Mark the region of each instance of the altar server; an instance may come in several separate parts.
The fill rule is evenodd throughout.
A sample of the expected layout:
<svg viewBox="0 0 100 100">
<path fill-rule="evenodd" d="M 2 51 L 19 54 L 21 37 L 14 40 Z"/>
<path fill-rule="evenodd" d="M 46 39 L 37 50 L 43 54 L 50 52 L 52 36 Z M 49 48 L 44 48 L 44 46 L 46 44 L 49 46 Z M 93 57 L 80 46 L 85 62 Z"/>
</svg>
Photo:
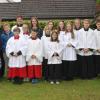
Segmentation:
<svg viewBox="0 0 100 100">
<path fill-rule="evenodd" d="M 28 78 L 31 79 L 33 84 L 38 82 L 39 81 L 37 80 L 42 78 L 42 68 L 43 54 L 42 43 L 40 39 L 39 39 L 37 35 L 39 34 L 33 30 L 31 30 L 31 36 L 28 41 L 28 47 L 27 45 L 28 50 L 27 48 L 27 54 L 26 59 L 28 67 Z"/>
<path fill-rule="evenodd" d="M 61 82 L 59 82 L 61 79 L 61 69 L 62 65 L 61 67 L 62 61 L 62 52 L 63 48 L 58 39 L 58 36 L 59 34 L 57 30 L 53 30 L 51 36 L 50 42 L 48 44 L 48 54 L 47 52 L 48 56 L 48 60 L 49 74 L 49 80 L 51 84 L 55 84 L 54 83 L 58 84 Z"/>
<path fill-rule="evenodd" d="M 81 65 L 80 64 L 81 72 L 81 78 L 86 79 L 88 78 L 89 79 L 93 78 L 95 76 L 95 72 L 93 71 L 95 71 L 93 57 L 93 51 L 96 47 L 95 38 L 95 36 L 92 29 L 90 27 L 90 20 L 86 19 L 84 19 L 83 22 L 83 28 L 79 31 L 78 38 L 78 48 L 77 46 L 80 63 Z"/>
<path fill-rule="evenodd" d="M 94 33 L 96 37 L 96 49 L 94 54 L 95 56 L 94 55 L 95 60 L 94 58 L 95 62 L 96 72 L 96 75 L 100 74 L 100 20 L 97 20 L 96 23 L 97 29 L 94 30 Z"/>
<path fill-rule="evenodd" d="M 48 80 L 48 64 L 47 63 L 48 59 L 47 55 L 48 43 L 50 40 L 51 31 L 47 29 L 45 29 L 45 35 L 43 35 L 41 39 L 43 47 L 43 59 L 44 57 L 43 62 L 43 75 L 45 80 Z"/>
<path fill-rule="evenodd" d="M 9 39 L 7 43 L 6 50 L 7 57 L 9 58 L 8 71 L 8 78 L 12 80 L 12 82 L 18 84 L 22 83 L 23 78 L 26 78 L 26 63 L 25 59 L 26 51 L 26 43 L 24 39 L 19 36 L 20 32 L 20 29 L 19 28 L 15 28 L 14 31 L 14 36 Z"/>
<path fill-rule="evenodd" d="M 77 58 L 76 52 L 76 48 L 75 50 L 77 43 L 77 39 L 76 41 L 75 35 L 73 31 L 73 24 L 70 22 L 68 22 L 66 26 L 66 32 L 65 33 L 60 39 L 61 44 L 64 46 L 63 57 L 62 61 L 63 59 L 63 76 L 64 80 L 72 80 L 74 77 L 74 69 Z"/>
</svg>

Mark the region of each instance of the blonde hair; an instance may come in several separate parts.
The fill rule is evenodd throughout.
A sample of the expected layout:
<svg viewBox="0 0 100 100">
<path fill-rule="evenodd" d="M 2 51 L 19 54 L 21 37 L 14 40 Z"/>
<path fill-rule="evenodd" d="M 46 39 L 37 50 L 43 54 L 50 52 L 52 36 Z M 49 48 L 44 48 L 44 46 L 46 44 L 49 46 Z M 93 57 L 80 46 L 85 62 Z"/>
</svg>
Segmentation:
<svg viewBox="0 0 100 100">
<path fill-rule="evenodd" d="M 71 38 L 73 38 L 74 40 L 75 37 L 73 29 L 73 23 L 72 22 L 68 22 L 66 25 L 65 32 L 67 33 L 68 32 L 67 27 L 68 24 L 71 25 Z"/>
</svg>

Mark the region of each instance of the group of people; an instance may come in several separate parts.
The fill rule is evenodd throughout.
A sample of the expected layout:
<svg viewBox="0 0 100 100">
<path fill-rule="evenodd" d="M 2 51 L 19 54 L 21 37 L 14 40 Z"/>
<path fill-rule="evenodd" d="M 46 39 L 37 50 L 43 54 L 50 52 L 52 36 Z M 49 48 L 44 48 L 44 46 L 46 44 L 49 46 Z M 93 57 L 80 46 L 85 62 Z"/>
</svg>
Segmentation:
<svg viewBox="0 0 100 100">
<path fill-rule="evenodd" d="M 75 18 L 74 23 L 70 22 L 65 23 L 64 21 L 59 21 L 58 27 L 54 28 L 54 24 L 52 20 L 48 21 L 46 27 L 45 25 L 44 29 L 39 28 L 39 25 L 38 20 L 36 17 L 32 17 L 31 20 L 31 27 L 30 27 L 26 24 L 23 23 L 23 19 L 20 15 L 15 19 L 17 20 L 17 24 L 11 28 L 9 24 L 4 22 L 3 26 L 3 30 L 0 29 L 0 76 L 3 77 L 5 69 L 6 69 L 7 73 L 7 79 L 16 84 L 20 84 L 27 79 L 34 84 L 38 82 L 39 80 L 43 78 L 52 84 L 58 84 L 63 80 L 72 80 L 76 77 L 80 77 L 82 79 L 91 79 L 95 78 L 98 74 L 100 74 L 100 26 L 100 20 L 96 20 L 96 24 L 97 28 L 94 30 L 91 29 L 90 26 L 91 23 L 89 19 L 84 19 L 81 23 L 81 19 L 76 19 Z"/>
</svg>

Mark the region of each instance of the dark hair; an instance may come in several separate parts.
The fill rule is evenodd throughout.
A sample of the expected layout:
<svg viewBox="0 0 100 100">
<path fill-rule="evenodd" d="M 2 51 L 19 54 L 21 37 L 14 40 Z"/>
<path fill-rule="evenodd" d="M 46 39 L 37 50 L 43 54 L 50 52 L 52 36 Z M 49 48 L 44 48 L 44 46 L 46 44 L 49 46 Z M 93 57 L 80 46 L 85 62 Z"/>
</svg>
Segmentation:
<svg viewBox="0 0 100 100">
<path fill-rule="evenodd" d="M 59 33 L 56 29 L 52 31 L 51 36 L 51 41 L 53 42 L 54 41 L 52 35 L 55 34 L 57 35 L 57 37 L 56 41 L 59 42 L 58 37 Z"/>
<path fill-rule="evenodd" d="M 35 19 L 37 23 L 37 27 L 39 27 L 39 25 L 38 18 L 36 17 L 32 17 L 31 20 L 31 29 L 33 27 L 32 22 L 33 19 Z"/>
<path fill-rule="evenodd" d="M 65 31 L 65 22 L 63 20 L 58 23 L 62 22 L 64 25 L 62 32 L 63 31 Z M 60 32 L 61 30 L 59 24 L 57 28 L 58 32 Z"/>
<path fill-rule="evenodd" d="M 73 29 L 73 24 L 74 23 L 70 22 L 66 24 L 66 27 L 65 32 L 67 33 L 68 32 L 67 27 L 68 24 L 72 25 L 71 26 L 71 38 L 74 39 L 75 37 Z"/>
<path fill-rule="evenodd" d="M 19 32 L 20 34 L 20 30 L 17 26 L 16 28 L 14 28 L 13 32 Z"/>
</svg>

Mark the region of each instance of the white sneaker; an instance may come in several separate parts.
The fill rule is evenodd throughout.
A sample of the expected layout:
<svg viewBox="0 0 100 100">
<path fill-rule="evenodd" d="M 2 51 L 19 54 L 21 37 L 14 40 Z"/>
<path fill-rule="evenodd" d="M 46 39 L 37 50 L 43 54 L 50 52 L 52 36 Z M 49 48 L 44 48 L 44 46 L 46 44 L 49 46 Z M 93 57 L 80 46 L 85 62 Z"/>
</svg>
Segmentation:
<svg viewBox="0 0 100 100">
<path fill-rule="evenodd" d="M 58 81 L 56 81 L 57 86 L 59 84 L 61 83 Z"/>
<path fill-rule="evenodd" d="M 53 80 L 52 82 L 51 80 L 50 84 L 54 84 Z"/>
</svg>

